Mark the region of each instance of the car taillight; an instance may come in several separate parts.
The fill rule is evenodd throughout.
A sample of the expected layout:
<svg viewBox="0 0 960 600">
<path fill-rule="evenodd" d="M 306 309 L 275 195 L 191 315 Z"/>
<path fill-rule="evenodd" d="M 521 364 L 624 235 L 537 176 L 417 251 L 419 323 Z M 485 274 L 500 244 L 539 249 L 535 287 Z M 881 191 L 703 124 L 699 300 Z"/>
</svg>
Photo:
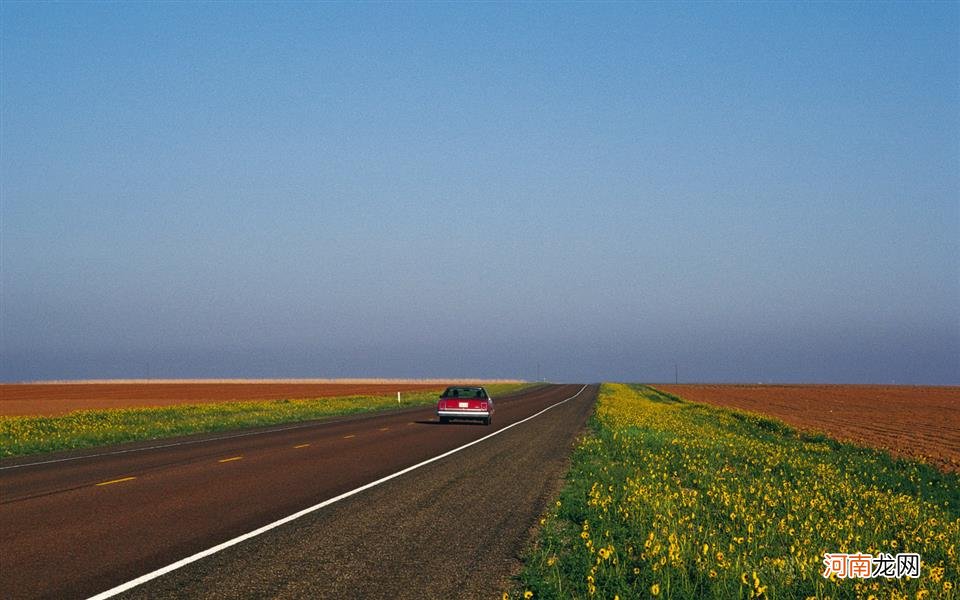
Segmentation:
<svg viewBox="0 0 960 600">
<path fill-rule="evenodd" d="M 486 402 L 482 402 L 481 405 L 481 409 L 484 410 L 488 410 L 488 403 Z"/>
</svg>

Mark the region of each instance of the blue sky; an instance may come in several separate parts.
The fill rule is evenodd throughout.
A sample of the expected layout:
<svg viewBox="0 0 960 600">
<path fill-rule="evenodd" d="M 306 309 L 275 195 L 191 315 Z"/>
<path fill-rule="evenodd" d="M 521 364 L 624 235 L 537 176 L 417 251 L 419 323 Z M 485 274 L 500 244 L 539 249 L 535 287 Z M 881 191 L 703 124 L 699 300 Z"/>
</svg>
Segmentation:
<svg viewBox="0 0 960 600">
<path fill-rule="evenodd" d="M 593 4 L 11 3 L 0 4 L 0 134 L 2 271 L 0 380 L 120 377 L 535 377 L 537 373 L 555 380 L 667 380 L 708 381 L 960 383 L 960 3 Z"/>
</svg>

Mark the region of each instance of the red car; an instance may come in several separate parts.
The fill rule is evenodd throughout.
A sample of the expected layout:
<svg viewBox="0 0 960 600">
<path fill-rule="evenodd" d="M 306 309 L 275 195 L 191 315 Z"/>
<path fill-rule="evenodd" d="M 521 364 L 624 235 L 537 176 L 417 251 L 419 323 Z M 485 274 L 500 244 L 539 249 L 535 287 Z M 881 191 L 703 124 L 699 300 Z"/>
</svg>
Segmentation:
<svg viewBox="0 0 960 600">
<path fill-rule="evenodd" d="M 437 408 L 437 414 L 441 424 L 447 423 L 452 419 L 462 419 L 481 420 L 486 426 L 491 424 L 494 411 L 494 402 L 483 387 L 457 386 L 447 388 L 440 397 Z"/>
</svg>

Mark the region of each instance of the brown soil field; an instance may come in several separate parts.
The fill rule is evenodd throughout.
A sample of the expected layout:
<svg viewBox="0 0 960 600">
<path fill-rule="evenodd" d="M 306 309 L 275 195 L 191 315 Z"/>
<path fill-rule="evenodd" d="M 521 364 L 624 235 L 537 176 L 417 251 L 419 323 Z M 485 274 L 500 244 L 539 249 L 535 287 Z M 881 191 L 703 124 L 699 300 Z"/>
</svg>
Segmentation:
<svg viewBox="0 0 960 600">
<path fill-rule="evenodd" d="M 853 385 L 655 385 L 656 388 L 690 401 L 706 403 L 768 415 L 803 430 L 821 432 L 839 440 L 885 449 L 898 456 L 922 460 L 942 470 L 960 472 L 960 387 Z"/>
<path fill-rule="evenodd" d="M 168 406 L 172 405 L 240 401 L 310 398 L 355 395 L 376 395 L 419 390 L 442 390 L 445 385 L 436 381 L 419 382 L 411 381 L 383 383 L 342 382 L 338 383 L 256 382 L 193 381 L 165 382 L 140 381 L 136 382 L 100 382 L 0 384 L 0 416 L 37 415 L 59 415 L 78 410 Z"/>
</svg>

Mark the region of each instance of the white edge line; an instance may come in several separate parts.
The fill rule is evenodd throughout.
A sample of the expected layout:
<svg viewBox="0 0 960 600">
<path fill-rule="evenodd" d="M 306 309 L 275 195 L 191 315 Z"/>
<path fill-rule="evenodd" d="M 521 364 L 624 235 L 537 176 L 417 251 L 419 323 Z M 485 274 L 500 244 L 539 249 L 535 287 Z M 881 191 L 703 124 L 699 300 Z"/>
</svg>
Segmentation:
<svg viewBox="0 0 960 600">
<path fill-rule="evenodd" d="M 297 512 L 242 535 L 192 555 L 93 596 L 87 600 L 103 600 L 109 598 L 192 563 L 262 534 L 327 506 L 398 477 L 426 465 L 444 458 L 497 435 L 534 418 L 578 396 L 588 385 L 584 385 L 577 393 L 530 416 L 491 433 L 483 437 L 406 468 Z"/>
</svg>

